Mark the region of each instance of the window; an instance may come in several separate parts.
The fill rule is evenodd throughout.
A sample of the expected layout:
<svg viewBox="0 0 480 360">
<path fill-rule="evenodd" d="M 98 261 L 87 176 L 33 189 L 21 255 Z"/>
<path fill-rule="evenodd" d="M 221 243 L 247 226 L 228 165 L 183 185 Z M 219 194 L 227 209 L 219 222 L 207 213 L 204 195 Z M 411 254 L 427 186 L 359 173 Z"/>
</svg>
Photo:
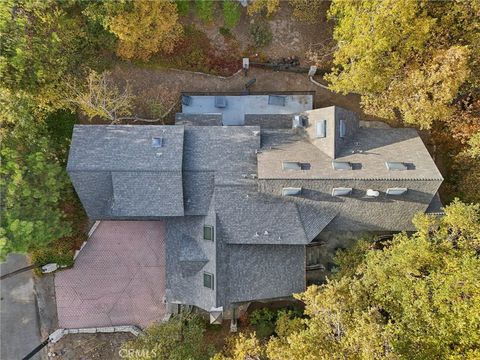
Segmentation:
<svg viewBox="0 0 480 360">
<path fill-rule="evenodd" d="M 322 138 L 326 137 L 326 120 L 320 120 L 316 122 L 316 138 Z"/>
<path fill-rule="evenodd" d="M 350 162 L 332 161 L 332 165 L 333 169 L 338 170 L 352 170 L 352 165 Z"/>
<path fill-rule="evenodd" d="M 339 122 L 339 134 L 340 138 L 344 138 L 346 135 L 346 124 L 345 120 L 342 120 L 342 118 Z"/>
<path fill-rule="evenodd" d="M 408 189 L 406 188 L 402 188 L 396 187 L 398 188 L 389 188 L 386 190 L 386 194 L 389 195 L 396 195 L 394 196 L 402 195 L 407 192 Z"/>
<path fill-rule="evenodd" d="M 163 138 L 161 137 L 153 137 L 152 140 L 152 147 L 157 148 L 162 147 L 163 145 Z"/>
<path fill-rule="evenodd" d="M 290 187 L 286 187 L 282 189 L 282 196 L 291 196 L 300 195 L 302 190 L 302 188 Z"/>
<path fill-rule="evenodd" d="M 336 188 L 333 188 L 332 192 L 332 196 L 346 196 L 350 195 L 353 189 L 351 188 L 340 187 Z"/>
<path fill-rule="evenodd" d="M 209 240 L 213 241 L 214 239 L 214 227 L 209 225 L 204 225 L 203 230 L 203 236 L 204 240 Z"/>
<path fill-rule="evenodd" d="M 407 170 L 407 167 L 405 163 L 401 162 L 385 162 L 386 166 L 388 170 L 398 171 Z"/>
<path fill-rule="evenodd" d="M 205 287 L 209 288 L 213 290 L 214 288 L 214 275 L 210 273 L 206 272 L 204 272 L 203 275 L 203 283 L 204 287 Z"/>
</svg>

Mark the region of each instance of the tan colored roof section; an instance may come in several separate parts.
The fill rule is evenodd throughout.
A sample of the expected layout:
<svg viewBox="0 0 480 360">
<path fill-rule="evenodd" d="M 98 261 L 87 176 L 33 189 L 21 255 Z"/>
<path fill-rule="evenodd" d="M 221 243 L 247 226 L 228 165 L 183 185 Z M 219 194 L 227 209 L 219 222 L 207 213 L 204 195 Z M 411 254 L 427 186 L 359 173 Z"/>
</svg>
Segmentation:
<svg viewBox="0 0 480 360">
<path fill-rule="evenodd" d="M 444 180 L 415 129 L 366 129 L 360 128 L 354 139 L 344 146 L 336 160 L 352 162 L 354 170 L 333 170 L 331 163 L 332 159 L 321 151 L 307 140 L 289 131 L 265 131 L 262 138 L 262 148 L 257 157 L 259 179 L 381 179 Z M 282 169 L 282 161 L 295 161 L 311 164 L 310 170 L 290 171 Z M 403 171 L 389 171 L 385 165 L 385 161 L 395 161 L 413 164 L 414 169 Z"/>
</svg>

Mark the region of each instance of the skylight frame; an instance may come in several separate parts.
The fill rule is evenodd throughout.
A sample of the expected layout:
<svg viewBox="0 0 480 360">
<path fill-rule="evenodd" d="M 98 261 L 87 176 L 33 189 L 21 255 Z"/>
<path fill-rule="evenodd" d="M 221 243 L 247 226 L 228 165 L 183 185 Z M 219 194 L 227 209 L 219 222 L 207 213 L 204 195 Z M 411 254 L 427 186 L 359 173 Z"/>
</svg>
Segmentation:
<svg viewBox="0 0 480 360">
<path fill-rule="evenodd" d="M 401 196 L 408 192 L 408 188 L 394 187 L 392 188 L 387 188 L 386 193 L 387 195 L 394 196 Z"/>
<path fill-rule="evenodd" d="M 340 161 L 332 160 L 331 164 L 333 169 L 335 170 L 342 171 L 346 171 L 354 169 L 352 163 L 345 161 Z"/>
<path fill-rule="evenodd" d="M 353 188 L 339 187 L 334 187 L 332 190 L 332 196 L 349 196 L 353 192 Z"/>
<path fill-rule="evenodd" d="M 300 196 L 302 192 L 302 187 L 283 187 L 282 190 L 282 196 Z"/>
<path fill-rule="evenodd" d="M 403 171 L 408 170 L 408 169 L 407 165 L 403 162 L 393 161 L 386 161 L 385 164 L 386 168 L 390 171 Z"/>
</svg>

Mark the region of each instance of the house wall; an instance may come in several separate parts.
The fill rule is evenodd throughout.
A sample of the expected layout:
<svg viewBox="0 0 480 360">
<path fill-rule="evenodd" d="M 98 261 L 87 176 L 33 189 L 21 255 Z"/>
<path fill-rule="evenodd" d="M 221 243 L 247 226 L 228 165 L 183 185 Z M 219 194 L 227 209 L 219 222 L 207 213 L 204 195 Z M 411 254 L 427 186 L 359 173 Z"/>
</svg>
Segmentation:
<svg viewBox="0 0 480 360">
<path fill-rule="evenodd" d="M 112 178 L 110 172 L 104 171 L 68 171 L 72 183 L 89 218 L 92 219 L 107 219 L 110 215 L 110 208 L 113 197 L 113 191 Z"/>
<path fill-rule="evenodd" d="M 411 220 L 415 213 L 425 211 L 442 181 L 400 180 L 368 180 L 330 179 L 328 180 L 258 180 L 259 191 L 281 196 L 282 187 L 302 187 L 302 198 L 320 202 L 326 207 L 336 209 L 340 212 L 324 230 L 365 231 L 400 231 L 414 229 Z M 351 195 L 339 197 L 331 195 L 333 187 L 350 187 L 354 189 Z M 407 193 L 399 196 L 385 195 L 386 188 L 403 187 L 409 188 Z M 376 198 L 366 198 L 366 192 L 369 188 L 380 192 L 380 196 Z"/>
<path fill-rule="evenodd" d="M 216 217 L 214 212 L 211 209 L 207 216 L 190 216 L 181 218 L 169 219 L 167 221 L 167 301 L 171 303 L 179 303 L 187 305 L 194 305 L 208 312 L 216 303 L 216 295 L 218 288 L 218 284 L 216 270 L 216 250 L 217 234 Z M 195 241 L 198 246 L 207 257 L 208 261 L 204 266 L 195 273 L 185 273 L 180 262 L 181 251 L 184 241 L 184 235 L 188 236 Z M 214 241 L 203 240 L 203 227 L 205 224 L 214 226 Z M 203 286 L 203 274 L 205 271 L 214 275 L 214 290 L 210 289 Z"/>
</svg>

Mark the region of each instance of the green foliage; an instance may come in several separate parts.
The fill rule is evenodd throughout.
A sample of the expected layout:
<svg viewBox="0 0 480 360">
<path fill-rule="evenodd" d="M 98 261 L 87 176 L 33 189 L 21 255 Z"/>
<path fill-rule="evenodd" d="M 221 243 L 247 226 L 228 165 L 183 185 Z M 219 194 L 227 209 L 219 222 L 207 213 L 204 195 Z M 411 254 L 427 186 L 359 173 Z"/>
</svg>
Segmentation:
<svg viewBox="0 0 480 360">
<path fill-rule="evenodd" d="M 349 249 L 342 249 L 337 251 L 335 255 L 334 260 L 335 264 L 337 265 L 338 271 L 335 275 L 335 278 L 340 279 L 338 278 L 353 276 L 357 270 L 358 266 L 363 262 L 367 251 L 371 248 L 372 242 L 370 239 L 360 239 L 353 244 Z"/>
<path fill-rule="evenodd" d="M 46 138 L 40 138 L 33 144 L 8 144 L 11 140 L 7 139 L 5 146 L 1 149 L 2 163 L 0 169 L 1 178 L 0 182 L 2 203 L 1 202 L 2 213 L 1 226 L 6 239 L 0 251 L 0 256 L 4 257 L 11 252 L 27 253 L 36 248 L 45 248 L 55 240 L 71 233 L 71 228 L 63 219 L 63 215 L 59 207 L 62 194 L 68 182 L 64 169 L 49 153 L 48 142 Z M 20 152 L 21 146 L 30 147 L 26 153 Z"/>
<path fill-rule="evenodd" d="M 213 20 L 214 11 L 215 3 L 213 0 L 197 0 L 195 1 L 196 9 L 196 13 L 199 18 L 205 23 L 211 23 Z"/>
<path fill-rule="evenodd" d="M 77 121 L 77 116 L 69 110 L 59 110 L 46 116 L 45 122 L 50 139 L 51 146 L 56 153 L 62 165 L 66 165 L 70 143 L 74 126 Z"/>
<path fill-rule="evenodd" d="M 272 38 L 272 34 L 269 26 L 267 22 L 261 21 L 257 21 L 250 25 L 249 31 L 251 38 L 253 42 L 256 47 L 264 47 L 270 44 Z"/>
<path fill-rule="evenodd" d="M 312 24 L 319 21 L 320 15 L 320 8 L 324 0 L 289 0 L 289 4 L 293 9 L 293 16 L 297 19 L 303 22 L 310 23 Z"/>
<path fill-rule="evenodd" d="M 276 312 L 267 308 L 264 308 L 255 310 L 251 313 L 249 318 L 250 324 L 254 326 L 259 337 L 262 338 L 267 338 L 273 334 L 275 329 Z"/>
<path fill-rule="evenodd" d="M 206 325 L 205 321 L 199 315 L 193 314 L 181 314 L 173 316 L 168 322 L 153 325 L 148 328 L 135 340 L 124 343 L 122 348 L 126 350 L 126 359 L 132 360 L 149 359 L 174 360 L 193 359 L 198 360 L 209 359 L 213 352 L 212 348 L 205 345 L 204 336 Z"/>
<path fill-rule="evenodd" d="M 329 282 L 322 286 L 310 286 L 305 293 L 296 296 L 305 303 L 307 318 L 287 335 L 269 339 L 267 346 L 268 359 L 283 360 L 295 358 L 327 359 L 474 359 L 480 357 L 480 289 L 478 285 L 480 278 L 480 204 L 470 205 L 455 201 L 445 208 L 445 217 L 439 218 L 424 214 L 417 215 L 413 221 L 418 231 L 410 236 L 404 233 L 396 234 L 391 242 L 382 247 L 361 245 L 348 256 L 343 255 L 342 266 L 348 258 L 354 260 L 356 271 L 344 271 L 344 277 Z"/>
<path fill-rule="evenodd" d="M 175 0 L 175 3 L 177 7 L 177 11 L 180 16 L 186 16 L 189 14 L 190 10 L 191 1 L 189 0 Z"/>
<path fill-rule="evenodd" d="M 223 3 L 223 11 L 224 23 L 226 28 L 233 28 L 239 23 L 241 15 L 240 5 L 239 5 L 238 1 L 234 0 L 224 0 Z"/>
<path fill-rule="evenodd" d="M 334 0 L 329 11 L 330 18 L 335 21 L 334 38 L 337 43 L 337 49 L 334 54 L 334 67 L 331 73 L 326 76 L 333 90 L 344 93 L 353 92 L 362 95 L 362 104 L 367 113 L 394 120 L 399 116 L 407 123 L 429 129 L 435 121 L 455 122 L 459 117 L 453 115 L 452 103 L 459 93 L 473 91 L 480 82 L 480 61 L 477 55 L 480 51 L 480 33 L 477 25 L 480 12 L 480 1 L 464 1 L 442 2 L 407 0 L 357 1 Z"/>
<path fill-rule="evenodd" d="M 225 27 L 220 27 L 219 29 L 219 33 L 226 38 L 231 38 L 233 36 L 229 28 Z"/>
<path fill-rule="evenodd" d="M 0 76 L 2 80 L 2 86 L 13 92 L 18 93 L 22 92 L 35 98 L 35 107 L 46 112 L 65 107 L 69 89 L 67 83 L 73 79 L 82 77 L 87 66 L 96 67 L 99 63 L 99 51 L 105 51 L 107 38 L 88 24 L 85 18 L 81 16 L 81 2 L 33 1 L 11 0 L 0 2 L 0 46 L 2 50 L 0 56 Z M 97 31 L 92 34 L 93 29 Z"/>
<path fill-rule="evenodd" d="M 480 271 L 480 204 L 466 204 L 456 200 L 445 208 L 445 216 L 439 217 L 423 214 L 416 215 L 413 222 L 418 230 L 410 236 L 405 233 L 396 234 L 391 241 L 381 243 L 363 241 L 360 245 L 340 254 L 338 258 L 340 266 L 345 266 L 349 260 L 353 262 L 341 277 L 320 286 L 311 286 L 303 293 L 294 296 L 305 304 L 304 319 L 280 310 L 276 316 L 276 334 L 263 343 L 252 333 L 248 338 L 243 335 L 233 339 L 234 346 L 213 358 L 220 360 L 244 360 L 246 355 L 273 360 L 312 359 L 478 359 L 480 355 Z M 256 317 L 260 321 L 271 321 L 273 314 L 261 311 Z"/>
</svg>

